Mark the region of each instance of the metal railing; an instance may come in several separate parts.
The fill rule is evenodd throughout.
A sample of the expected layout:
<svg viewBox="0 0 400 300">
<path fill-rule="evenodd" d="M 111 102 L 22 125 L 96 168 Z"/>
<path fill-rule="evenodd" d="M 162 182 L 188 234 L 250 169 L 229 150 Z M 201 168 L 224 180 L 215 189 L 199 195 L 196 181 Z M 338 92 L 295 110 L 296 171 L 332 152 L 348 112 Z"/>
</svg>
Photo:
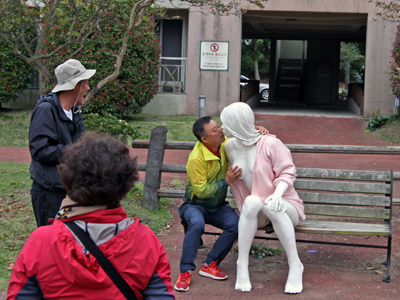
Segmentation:
<svg viewBox="0 0 400 300">
<path fill-rule="evenodd" d="M 159 81 L 158 92 L 173 93 L 184 93 L 185 91 L 186 63 L 187 57 L 161 57 L 160 60 Z"/>
</svg>

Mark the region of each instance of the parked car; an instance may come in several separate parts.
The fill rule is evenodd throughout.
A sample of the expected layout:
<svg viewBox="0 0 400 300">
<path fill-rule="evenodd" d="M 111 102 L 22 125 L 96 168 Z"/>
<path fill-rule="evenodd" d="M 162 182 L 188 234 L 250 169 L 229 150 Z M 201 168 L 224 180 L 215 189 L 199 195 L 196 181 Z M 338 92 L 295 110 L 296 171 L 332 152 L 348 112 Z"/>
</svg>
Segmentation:
<svg viewBox="0 0 400 300">
<path fill-rule="evenodd" d="M 263 101 L 268 101 L 269 97 L 269 84 L 260 82 L 259 85 L 259 94 Z M 249 78 L 243 75 L 241 75 L 240 78 L 240 85 L 242 86 L 246 86 L 248 81 L 250 80 Z"/>
</svg>

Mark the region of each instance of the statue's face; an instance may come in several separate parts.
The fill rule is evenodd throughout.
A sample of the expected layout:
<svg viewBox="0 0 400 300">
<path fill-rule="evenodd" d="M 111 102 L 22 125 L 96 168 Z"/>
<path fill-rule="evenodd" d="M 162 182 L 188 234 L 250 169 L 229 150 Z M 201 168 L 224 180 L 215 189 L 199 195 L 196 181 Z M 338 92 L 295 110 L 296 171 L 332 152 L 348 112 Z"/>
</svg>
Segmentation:
<svg viewBox="0 0 400 300">
<path fill-rule="evenodd" d="M 215 120 L 211 120 L 209 123 L 204 125 L 204 130 L 206 131 L 206 135 L 202 137 L 202 142 L 206 145 L 210 147 L 217 146 L 221 145 L 225 140 L 225 137 L 222 129 Z"/>
<path fill-rule="evenodd" d="M 226 137 L 231 138 L 233 136 L 228 129 L 224 127 L 224 124 L 222 124 L 221 127 L 223 130 L 223 132 Z"/>
</svg>

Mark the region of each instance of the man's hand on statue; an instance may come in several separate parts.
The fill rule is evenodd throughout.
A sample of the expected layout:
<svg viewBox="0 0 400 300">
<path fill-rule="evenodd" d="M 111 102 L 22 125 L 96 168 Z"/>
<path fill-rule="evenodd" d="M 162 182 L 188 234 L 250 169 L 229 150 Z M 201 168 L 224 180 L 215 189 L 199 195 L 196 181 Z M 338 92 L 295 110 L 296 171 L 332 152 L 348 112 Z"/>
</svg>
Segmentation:
<svg viewBox="0 0 400 300">
<path fill-rule="evenodd" d="M 268 128 L 267 130 L 265 127 L 261 126 L 255 126 L 255 129 L 259 131 L 260 133 L 264 135 L 265 134 L 269 134 Z"/>
<path fill-rule="evenodd" d="M 242 174 L 242 169 L 237 166 L 230 166 L 227 171 L 225 178 L 228 184 L 230 184 L 236 180 L 240 178 L 241 178 Z"/>
</svg>

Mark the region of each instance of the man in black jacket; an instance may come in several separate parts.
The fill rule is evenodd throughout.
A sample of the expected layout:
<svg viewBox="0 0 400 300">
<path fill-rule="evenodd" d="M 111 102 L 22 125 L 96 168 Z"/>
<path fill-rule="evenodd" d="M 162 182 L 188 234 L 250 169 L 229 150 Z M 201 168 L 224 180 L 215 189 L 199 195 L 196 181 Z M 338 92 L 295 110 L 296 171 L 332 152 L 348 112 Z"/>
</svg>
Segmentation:
<svg viewBox="0 0 400 300">
<path fill-rule="evenodd" d="M 55 69 L 55 73 L 58 83 L 51 92 L 45 96 L 41 96 L 36 105 L 32 113 L 31 121 L 29 131 L 29 144 L 32 160 L 30 168 L 30 173 L 33 180 L 31 192 L 33 209 L 38 227 L 49 224 L 48 219 L 55 217 L 60 205 L 66 194 L 61 183 L 60 177 L 56 168 L 65 146 L 76 141 L 85 129 L 82 120 L 79 106 L 83 104 L 85 95 L 90 88 L 88 80 L 95 74 L 96 70 L 88 70 L 77 60 L 73 59 L 69 59 Z"/>
</svg>

